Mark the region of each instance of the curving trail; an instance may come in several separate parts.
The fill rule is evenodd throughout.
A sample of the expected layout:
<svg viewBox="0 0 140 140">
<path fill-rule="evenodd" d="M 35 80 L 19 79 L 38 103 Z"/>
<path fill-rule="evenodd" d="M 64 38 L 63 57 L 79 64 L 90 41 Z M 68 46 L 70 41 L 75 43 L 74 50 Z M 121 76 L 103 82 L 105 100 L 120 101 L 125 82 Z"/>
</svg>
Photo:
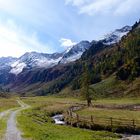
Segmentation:
<svg viewBox="0 0 140 140">
<path fill-rule="evenodd" d="M 23 101 L 17 100 L 18 104 L 22 107 L 15 109 L 17 110 L 11 110 L 10 113 L 10 117 L 8 119 L 7 124 L 7 128 L 5 136 L 3 140 L 23 140 L 21 136 L 22 133 L 21 132 L 17 127 L 16 117 L 17 113 L 24 109 L 28 108 L 29 106 L 22 102 Z"/>
<path fill-rule="evenodd" d="M 0 113 L 0 119 L 1 119 L 9 114 L 12 110 L 13 109 L 8 109 L 10 110 L 7 110 L 3 112 Z"/>
</svg>

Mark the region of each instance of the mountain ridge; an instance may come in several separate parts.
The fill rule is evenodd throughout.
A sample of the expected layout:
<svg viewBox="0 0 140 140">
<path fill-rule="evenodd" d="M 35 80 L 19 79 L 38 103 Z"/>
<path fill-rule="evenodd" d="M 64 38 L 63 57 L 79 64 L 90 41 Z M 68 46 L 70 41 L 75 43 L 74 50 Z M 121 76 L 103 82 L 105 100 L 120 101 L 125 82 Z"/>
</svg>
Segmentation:
<svg viewBox="0 0 140 140">
<path fill-rule="evenodd" d="M 76 61 L 76 60 L 80 59 L 80 58 L 85 51 L 89 49 L 92 44 L 99 42 L 103 42 L 104 45 L 111 45 L 119 42 L 121 38 L 125 35 L 131 30 L 131 26 L 124 26 L 123 28 L 119 29 L 117 29 L 113 32 L 107 36 L 106 35 L 104 39 L 98 41 L 94 41 L 94 39 L 92 42 L 86 41 L 82 41 L 72 46 L 63 52 L 61 53 L 52 53 L 52 54 L 33 52 L 28 52 L 24 54 L 20 57 L 19 58 L 5 57 L 4 59 L 4 57 L 0 59 L 0 66 L 4 68 L 10 69 L 9 73 L 11 73 L 17 75 L 21 73 L 24 69 L 45 68 L 50 68 L 56 65 L 60 64 L 64 64 Z M 3 62 L 1 61 L 6 62 L 6 66 L 5 63 L 1 63 Z M 9 63 L 8 61 L 9 59 Z"/>
<path fill-rule="evenodd" d="M 83 67 L 84 63 L 87 63 L 90 71 L 90 75 L 91 79 L 90 81 L 92 85 L 101 81 L 115 72 L 119 73 L 119 69 L 123 66 L 124 62 L 120 60 L 122 56 L 121 56 L 124 50 L 123 48 L 118 46 L 122 46 L 123 42 L 134 32 L 134 28 L 127 33 L 123 37 L 120 41 L 114 44 L 108 45 L 104 44 L 103 40 L 90 42 L 90 44 L 88 49 L 83 49 L 86 50 L 82 53 L 80 58 L 75 61 L 73 61 L 66 63 L 59 63 L 59 64 L 52 67 L 46 68 L 31 68 L 33 69 L 27 68 L 23 69 L 23 71 L 17 75 L 10 73 L 8 78 L 6 72 L 1 80 L 0 78 L 0 82 L 2 84 L 4 83 L 5 87 L 11 89 L 11 91 L 18 92 L 23 95 L 29 92 L 34 94 L 35 95 L 46 95 L 49 93 L 55 93 L 59 92 L 66 87 L 70 86 L 73 90 L 80 88 L 81 78 L 83 71 Z M 71 52 L 74 53 L 75 55 L 75 50 Z M 86 42 L 86 44 L 89 44 L 89 42 Z M 7 79 L 9 80 L 4 80 L 3 79 Z M 1 82 L 2 80 L 4 81 L 5 82 Z M 68 54 L 68 56 L 66 58 L 70 56 Z M 111 61 L 113 61 L 113 65 L 112 63 Z"/>
</svg>

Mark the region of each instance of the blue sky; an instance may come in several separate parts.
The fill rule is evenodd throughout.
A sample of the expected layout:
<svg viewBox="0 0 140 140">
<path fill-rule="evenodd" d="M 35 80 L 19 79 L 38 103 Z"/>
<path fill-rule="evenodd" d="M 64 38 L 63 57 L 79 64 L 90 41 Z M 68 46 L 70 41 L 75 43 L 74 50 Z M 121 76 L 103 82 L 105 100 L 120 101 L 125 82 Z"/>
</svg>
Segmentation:
<svg viewBox="0 0 140 140">
<path fill-rule="evenodd" d="M 68 47 L 82 40 L 97 40 L 104 36 L 107 33 L 123 26 L 127 25 L 131 25 L 140 18 L 139 14 L 140 12 L 140 0 L 78 0 L 0 0 L 0 56 L 14 56 L 18 57 L 26 52 L 34 51 L 47 53 L 60 52 L 64 50 Z"/>
</svg>

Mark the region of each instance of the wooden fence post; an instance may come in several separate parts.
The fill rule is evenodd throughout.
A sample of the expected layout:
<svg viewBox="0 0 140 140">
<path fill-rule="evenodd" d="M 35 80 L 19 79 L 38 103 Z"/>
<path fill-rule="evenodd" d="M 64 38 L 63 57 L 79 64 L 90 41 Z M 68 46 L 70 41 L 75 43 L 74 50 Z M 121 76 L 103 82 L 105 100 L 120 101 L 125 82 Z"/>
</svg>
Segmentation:
<svg viewBox="0 0 140 140">
<path fill-rule="evenodd" d="M 67 110 L 67 114 L 69 118 L 69 110 Z"/>
<path fill-rule="evenodd" d="M 93 123 L 93 116 L 91 114 L 91 123 Z"/>
<path fill-rule="evenodd" d="M 72 127 L 72 112 L 70 108 L 70 124 Z"/>
<path fill-rule="evenodd" d="M 134 130 L 136 125 L 135 124 L 135 120 L 132 120 L 132 123 Z"/>
<path fill-rule="evenodd" d="M 72 119 L 72 111 L 70 109 L 70 116 Z"/>
<path fill-rule="evenodd" d="M 110 118 L 111 128 L 113 127 L 113 118 L 112 117 Z"/>
<path fill-rule="evenodd" d="M 79 116 L 80 115 L 76 114 L 77 118 L 77 122 L 79 122 Z"/>
</svg>

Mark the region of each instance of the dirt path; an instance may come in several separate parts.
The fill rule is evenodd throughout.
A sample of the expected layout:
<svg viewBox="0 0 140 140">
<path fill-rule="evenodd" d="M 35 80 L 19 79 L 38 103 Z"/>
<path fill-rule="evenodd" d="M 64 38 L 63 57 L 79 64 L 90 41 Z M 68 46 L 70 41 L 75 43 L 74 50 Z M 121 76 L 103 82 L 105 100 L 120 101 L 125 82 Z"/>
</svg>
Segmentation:
<svg viewBox="0 0 140 140">
<path fill-rule="evenodd" d="M 29 106 L 22 102 L 23 101 L 17 100 L 18 103 L 21 107 L 15 110 L 11 111 L 10 112 L 10 117 L 8 119 L 7 124 L 7 128 L 4 140 L 23 140 L 21 136 L 21 131 L 18 129 L 16 123 L 17 125 L 16 118 L 17 113 L 24 109 L 28 108 Z"/>
<path fill-rule="evenodd" d="M 12 110 L 10 109 L 8 110 L 7 110 L 3 112 L 0 113 L 0 119 L 1 119 L 9 114 Z"/>
</svg>

